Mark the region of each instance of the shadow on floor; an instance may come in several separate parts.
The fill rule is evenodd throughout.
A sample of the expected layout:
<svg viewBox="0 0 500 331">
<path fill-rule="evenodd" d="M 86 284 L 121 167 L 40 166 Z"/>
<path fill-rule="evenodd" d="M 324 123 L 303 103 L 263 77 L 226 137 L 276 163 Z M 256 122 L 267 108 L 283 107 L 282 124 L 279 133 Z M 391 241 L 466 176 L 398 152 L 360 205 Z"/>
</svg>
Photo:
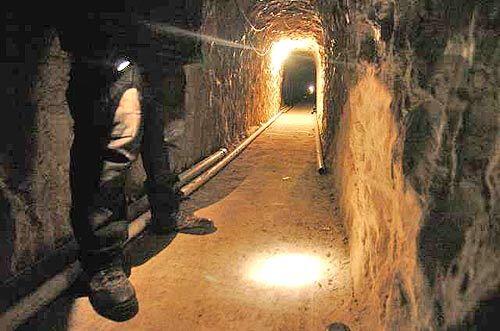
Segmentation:
<svg viewBox="0 0 500 331">
<path fill-rule="evenodd" d="M 230 195 L 233 191 L 237 189 L 246 178 L 249 170 L 252 166 L 236 160 L 225 168 L 222 172 L 217 175 L 218 182 L 210 181 L 188 198 L 181 203 L 181 209 L 188 213 L 193 213 L 199 210 L 216 203 Z M 130 259 L 131 265 L 134 267 L 140 266 L 161 252 L 174 240 L 177 234 L 175 233 L 164 235 L 157 235 L 145 230 L 144 234 L 130 242 L 126 249 L 126 252 Z M 218 220 L 214 220 L 216 227 Z"/>
<path fill-rule="evenodd" d="M 182 202 L 181 208 L 187 212 L 194 212 L 198 210 L 214 204 L 224 199 L 234 191 L 244 182 L 247 177 L 249 172 L 254 165 L 243 162 L 237 158 L 217 175 L 217 183 L 212 179 L 192 195 Z"/>
<path fill-rule="evenodd" d="M 34 330 L 49 331 L 64 331 L 68 329 L 68 321 L 72 308 L 74 302 L 77 297 L 85 296 L 85 291 L 82 285 L 77 282 L 61 296 L 49 305 L 40 311 L 17 329 L 17 331 L 29 331 Z M 175 233 L 161 236 L 155 235 L 145 232 L 142 236 L 130 242 L 125 251 L 130 258 L 130 261 L 133 267 L 141 265 L 158 254 L 170 244 L 176 236 Z"/>
<path fill-rule="evenodd" d="M 253 165 L 248 163 L 240 162 L 236 159 L 217 175 L 218 181 L 211 180 L 189 198 L 182 202 L 181 209 L 187 212 L 194 212 L 198 210 L 214 204 L 230 195 L 235 190 L 244 182 Z M 75 299 L 84 295 L 80 285 L 76 284 L 52 303 L 40 311 L 16 330 L 21 331 L 36 330 L 49 331 L 63 331 L 68 329 L 68 321 Z M 167 235 L 154 235 L 147 230 L 143 235 L 135 239 L 128 244 L 125 250 L 130 259 L 131 265 L 135 267 L 142 265 L 168 247 L 176 237 L 175 233 Z M 218 220 L 214 220 L 216 224 Z"/>
<path fill-rule="evenodd" d="M 132 267 L 136 267 L 141 265 L 145 263 L 152 258 L 158 254 L 170 245 L 175 238 L 177 234 L 175 233 L 164 235 L 155 235 L 150 233 L 146 231 L 143 235 L 136 239 L 130 242 L 125 251 L 128 256 L 129 256 Z"/>
</svg>

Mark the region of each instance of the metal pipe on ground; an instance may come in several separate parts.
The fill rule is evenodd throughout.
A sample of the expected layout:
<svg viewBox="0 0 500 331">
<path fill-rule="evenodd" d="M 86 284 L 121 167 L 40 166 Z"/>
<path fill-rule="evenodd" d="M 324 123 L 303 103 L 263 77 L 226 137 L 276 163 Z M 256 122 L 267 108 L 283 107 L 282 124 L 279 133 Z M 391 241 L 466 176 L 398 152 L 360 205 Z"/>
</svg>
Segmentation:
<svg viewBox="0 0 500 331">
<path fill-rule="evenodd" d="M 68 266 L 60 273 L 45 282 L 33 292 L 26 296 L 0 316 L 0 330 L 14 330 L 25 322 L 43 308 L 55 300 L 77 280 L 82 271 L 81 263 L 77 261 Z M 198 177 L 191 183 L 183 187 L 181 191 L 186 197 L 214 176 L 231 161 L 237 156 L 254 140 L 282 114 L 288 111 L 291 108 L 283 108 L 267 122 L 263 125 L 234 150 L 217 164 L 211 168 L 204 174 Z M 151 221 L 151 212 L 146 212 L 141 215 L 131 222 L 128 227 L 128 237 L 127 242 L 141 234 Z M 208 158 L 212 163 L 215 154 Z M 203 166 L 208 167 L 205 163 L 207 159 L 203 161 Z M 222 153 L 222 148 L 217 154 Z M 225 154 L 228 154 L 226 149 Z M 186 173 L 186 178 L 189 178 Z M 190 169 L 191 170 L 197 166 Z"/>
<path fill-rule="evenodd" d="M 0 316 L 0 330 L 14 330 L 25 322 L 43 308 L 55 300 L 76 281 L 82 272 L 81 262 L 77 261 L 71 264 L 60 273 L 45 282 L 33 292 L 22 299 Z M 128 229 L 128 237 L 127 242 L 140 235 L 150 222 L 151 216 L 150 211 L 143 214 L 129 224 Z"/>
<path fill-rule="evenodd" d="M 74 262 L 61 272 L 43 284 L 35 291 L 21 299 L 17 304 L 12 307 L 0 316 L 0 330 L 14 330 L 34 315 L 42 308 L 54 301 L 62 292 L 69 288 L 78 277 L 82 271 L 80 262 Z"/>
<path fill-rule="evenodd" d="M 216 152 L 208 157 L 199 162 L 187 170 L 178 175 L 179 181 L 174 185 L 175 190 L 179 190 L 183 186 L 218 161 L 224 157 L 229 151 L 225 148 L 221 148 Z M 147 195 L 145 195 L 140 198 L 134 202 L 129 205 L 127 213 L 129 220 L 135 220 L 150 209 L 149 201 Z"/>
<path fill-rule="evenodd" d="M 324 163 L 322 147 L 318 119 L 316 113 L 313 114 L 314 117 L 315 125 L 315 134 L 316 150 L 317 158 L 318 170 L 319 174 L 325 174 L 326 172 L 326 168 Z"/>
<path fill-rule="evenodd" d="M 268 127 L 282 114 L 294 107 L 282 107 L 281 110 L 264 124 L 230 153 L 227 155 L 227 149 L 223 148 L 208 158 L 202 161 L 187 171 L 178 176 L 181 182 L 181 176 L 184 178 L 189 178 L 194 171 L 194 169 L 202 166 L 206 168 L 214 162 L 214 159 L 219 158 L 221 154 L 226 156 L 211 168 L 199 176 L 190 183 L 179 189 L 181 193 L 185 198 L 191 194 L 213 177 L 229 163 L 235 158 L 254 140 Z M 151 213 L 148 211 L 135 219 L 129 226 L 129 239 L 139 235 L 151 222 Z"/>
<path fill-rule="evenodd" d="M 187 184 L 188 183 L 221 159 L 228 154 L 228 150 L 226 148 L 222 148 L 216 152 L 193 166 L 189 169 L 183 172 L 178 176 L 179 180 L 175 185 L 179 188 Z"/>
<path fill-rule="evenodd" d="M 195 179 L 190 183 L 182 187 L 180 191 L 183 196 L 186 197 L 190 195 L 216 175 L 220 171 L 228 164 L 233 160 L 252 142 L 266 129 L 281 115 L 291 109 L 287 107 L 282 109 L 272 117 L 256 131 L 246 139 L 237 147 L 223 159 L 218 163 L 201 175 Z"/>
</svg>

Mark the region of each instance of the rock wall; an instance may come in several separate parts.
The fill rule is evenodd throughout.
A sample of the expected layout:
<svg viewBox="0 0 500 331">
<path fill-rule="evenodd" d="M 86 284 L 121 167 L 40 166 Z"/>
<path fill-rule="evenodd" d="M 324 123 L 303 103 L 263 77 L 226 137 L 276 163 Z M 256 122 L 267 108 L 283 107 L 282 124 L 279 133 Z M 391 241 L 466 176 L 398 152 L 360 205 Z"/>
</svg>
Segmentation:
<svg viewBox="0 0 500 331">
<path fill-rule="evenodd" d="M 172 161 L 171 168 L 178 172 L 187 168 L 197 161 L 206 157 L 212 152 L 222 147 L 219 138 L 220 133 L 215 130 L 216 126 L 216 111 L 208 107 L 205 82 L 203 78 L 203 69 L 201 64 L 192 64 L 184 66 L 186 81 L 184 97 L 185 110 L 182 119 L 173 120 L 168 123 L 166 134 Z"/>
<path fill-rule="evenodd" d="M 251 126 L 255 126 L 267 119 L 269 114 L 275 111 L 269 109 L 269 95 L 263 92 L 268 85 L 267 58 L 260 54 L 261 49 L 265 49 L 266 43 L 254 35 L 252 28 L 246 23 L 244 13 L 251 8 L 253 1 L 243 1 L 242 3 L 230 1 L 207 0 L 205 4 L 205 20 L 201 30 L 208 38 L 216 36 L 218 42 L 208 42 L 204 44 L 204 58 L 203 63 L 204 81 L 207 88 L 205 101 L 209 112 L 215 113 L 215 120 L 221 144 L 228 146 L 243 137 Z"/>
<path fill-rule="evenodd" d="M 326 103 L 328 132 L 325 136 L 336 177 L 332 178 L 341 199 L 341 207 L 350 229 L 352 275 L 357 295 L 372 306 L 379 329 L 462 329 L 474 324 L 492 328 L 494 322 L 484 317 L 487 310 L 498 311 L 498 307 L 500 251 L 498 213 L 499 167 L 498 64 L 500 59 L 499 34 L 499 6 L 491 1 L 334 1 L 319 1 L 319 9 L 323 16 L 329 50 Z"/>
<path fill-rule="evenodd" d="M 19 30 L 12 33 L 8 41 L 10 47 L 6 54 L 9 61 L 2 64 L 3 77 L 2 84 L 6 93 L 2 102 L 5 116 L 0 130 L 2 134 L 1 172 L 2 218 L 0 222 L 1 229 L 1 256 L 0 279 L 5 280 L 29 267 L 69 240 L 71 233 L 68 219 L 70 194 L 68 174 L 69 148 L 72 138 L 71 128 L 72 124 L 65 98 L 65 90 L 68 82 L 69 62 L 67 55 L 60 50 L 59 44 L 52 31 L 33 26 L 31 30 Z"/>
</svg>

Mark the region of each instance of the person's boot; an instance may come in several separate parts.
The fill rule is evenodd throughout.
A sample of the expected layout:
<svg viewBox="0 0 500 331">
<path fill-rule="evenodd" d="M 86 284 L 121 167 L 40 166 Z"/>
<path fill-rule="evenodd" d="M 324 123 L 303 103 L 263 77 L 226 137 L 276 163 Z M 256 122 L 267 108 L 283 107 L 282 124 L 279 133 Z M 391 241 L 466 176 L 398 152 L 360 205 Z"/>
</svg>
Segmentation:
<svg viewBox="0 0 500 331">
<path fill-rule="evenodd" d="M 212 220 L 203 217 L 199 217 L 179 211 L 163 216 L 157 214 L 153 219 L 152 229 L 155 234 L 183 233 L 185 234 L 202 235 L 211 234 L 217 230 Z"/>
<path fill-rule="evenodd" d="M 70 294 L 75 297 L 85 297 L 89 296 L 90 291 L 89 286 L 90 281 L 89 276 L 86 272 L 83 272 L 72 285 L 69 290 Z M 129 259 L 125 260 L 123 264 L 123 269 L 126 276 L 130 279 L 132 266 L 129 257 Z"/>
<path fill-rule="evenodd" d="M 211 220 L 207 218 L 199 217 L 179 211 L 179 204 L 180 198 L 177 192 L 174 191 L 173 186 L 177 177 L 173 176 L 170 180 L 166 180 L 161 184 L 152 184 L 147 180 L 145 185 L 151 209 L 152 219 L 151 229 L 156 234 L 184 233 L 189 234 L 203 235 L 215 232 L 216 228 Z"/>
<path fill-rule="evenodd" d="M 114 321 L 119 322 L 130 320 L 138 313 L 139 307 L 134 288 L 128 279 L 126 274 L 121 266 L 112 266 L 95 272 L 89 276 L 89 299 L 95 311 L 102 316 Z"/>
</svg>

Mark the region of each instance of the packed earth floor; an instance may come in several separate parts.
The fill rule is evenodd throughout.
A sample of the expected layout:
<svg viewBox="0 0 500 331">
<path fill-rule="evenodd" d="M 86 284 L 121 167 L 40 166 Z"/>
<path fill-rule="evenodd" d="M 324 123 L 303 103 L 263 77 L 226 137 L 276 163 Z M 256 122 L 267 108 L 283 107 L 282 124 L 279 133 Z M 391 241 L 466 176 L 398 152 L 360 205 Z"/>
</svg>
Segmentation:
<svg viewBox="0 0 500 331">
<path fill-rule="evenodd" d="M 140 304 L 140 313 L 133 319 L 125 323 L 115 323 L 102 318 L 93 311 L 86 297 L 77 298 L 67 309 L 63 328 L 70 330 L 323 330 L 331 322 L 342 321 L 355 330 L 362 330 L 366 313 L 353 301 L 349 272 L 348 245 L 342 222 L 336 215 L 328 176 L 322 176 L 317 173 L 314 134 L 314 116 L 309 105 L 299 105 L 281 117 L 249 146 L 239 157 L 183 204 L 183 208 L 214 220 L 218 229 L 215 233 L 203 236 L 180 234 L 174 237 L 146 235 L 129 245 L 134 264 L 131 280 L 135 286 Z"/>
</svg>

